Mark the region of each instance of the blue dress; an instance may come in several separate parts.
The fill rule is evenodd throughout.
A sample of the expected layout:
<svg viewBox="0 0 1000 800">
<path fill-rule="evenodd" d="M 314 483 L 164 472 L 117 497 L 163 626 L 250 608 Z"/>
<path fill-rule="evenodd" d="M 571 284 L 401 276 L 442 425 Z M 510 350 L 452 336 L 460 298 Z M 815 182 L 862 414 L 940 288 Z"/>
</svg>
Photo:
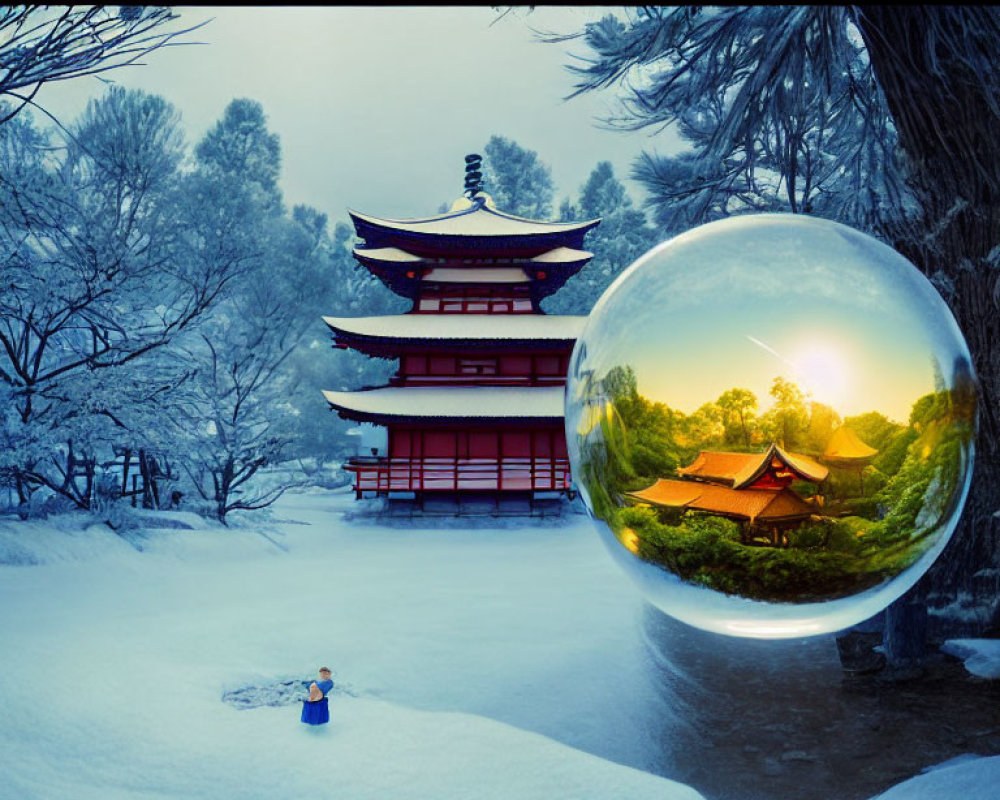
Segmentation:
<svg viewBox="0 0 1000 800">
<path fill-rule="evenodd" d="M 301 718 L 301 722 L 312 725 L 319 725 L 329 723 L 329 714 L 327 693 L 333 688 L 333 680 L 324 680 L 316 682 L 318 688 L 323 694 L 322 699 L 315 701 L 303 700 L 303 704 Z"/>
</svg>

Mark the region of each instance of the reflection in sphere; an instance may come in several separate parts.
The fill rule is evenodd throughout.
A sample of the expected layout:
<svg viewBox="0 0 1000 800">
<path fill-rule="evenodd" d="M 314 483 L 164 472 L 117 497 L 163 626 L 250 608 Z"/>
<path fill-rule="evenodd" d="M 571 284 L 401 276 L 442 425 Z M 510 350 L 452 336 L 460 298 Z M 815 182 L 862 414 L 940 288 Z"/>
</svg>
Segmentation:
<svg viewBox="0 0 1000 800">
<path fill-rule="evenodd" d="M 605 293 L 592 312 L 572 356 L 567 385 L 566 430 L 575 481 L 607 546 L 653 604 L 682 621 L 715 632 L 757 637 L 803 636 L 843 629 L 875 614 L 913 585 L 943 549 L 956 524 L 970 481 L 977 395 L 968 350 L 950 312 L 927 280 L 898 253 L 872 238 L 837 223 L 795 215 L 766 214 L 731 218 L 701 226 L 654 248 L 630 267 Z"/>
</svg>

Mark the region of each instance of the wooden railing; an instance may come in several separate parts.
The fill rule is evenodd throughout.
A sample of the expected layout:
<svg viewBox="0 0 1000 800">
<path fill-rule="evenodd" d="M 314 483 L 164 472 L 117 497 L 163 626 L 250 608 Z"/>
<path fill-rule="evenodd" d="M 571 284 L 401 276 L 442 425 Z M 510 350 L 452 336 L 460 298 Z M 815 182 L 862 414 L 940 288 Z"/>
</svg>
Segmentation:
<svg viewBox="0 0 1000 800">
<path fill-rule="evenodd" d="M 564 491 L 570 488 L 571 481 L 568 458 L 551 457 L 488 459 L 460 459 L 445 457 L 403 458 L 375 458 L 355 457 L 344 468 L 355 473 L 355 491 L 360 498 L 362 492 L 415 491 Z"/>
<path fill-rule="evenodd" d="M 462 386 L 466 385 L 483 386 L 538 386 L 565 385 L 566 381 L 565 375 L 470 375 L 466 374 L 438 375 L 397 375 L 389 380 L 389 386 Z"/>
</svg>

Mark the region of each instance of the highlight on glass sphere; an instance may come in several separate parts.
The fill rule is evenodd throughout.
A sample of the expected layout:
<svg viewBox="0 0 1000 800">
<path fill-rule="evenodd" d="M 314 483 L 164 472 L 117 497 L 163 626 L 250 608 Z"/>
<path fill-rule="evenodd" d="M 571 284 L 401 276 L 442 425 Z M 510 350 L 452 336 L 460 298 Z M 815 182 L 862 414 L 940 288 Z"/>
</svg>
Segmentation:
<svg viewBox="0 0 1000 800">
<path fill-rule="evenodd" d="M 931 284 L 900 254 L 869 236 L 834 222 L 790 214 L 760 214 L 711 222 L 659 245 L 638 260 L 610 286 L 592 311 L 571 358 L 566 397 L 566 430 L 574 480 L 604 541 L 650 602 L 684 622 L 719 633 L 764 638 L 803 636 L 839 630 L 875 615 L 914 584 L 943 549 L 957 522 L 971 478 L 977 395 L 968 349 L 951 314 Z"/>
</svg>

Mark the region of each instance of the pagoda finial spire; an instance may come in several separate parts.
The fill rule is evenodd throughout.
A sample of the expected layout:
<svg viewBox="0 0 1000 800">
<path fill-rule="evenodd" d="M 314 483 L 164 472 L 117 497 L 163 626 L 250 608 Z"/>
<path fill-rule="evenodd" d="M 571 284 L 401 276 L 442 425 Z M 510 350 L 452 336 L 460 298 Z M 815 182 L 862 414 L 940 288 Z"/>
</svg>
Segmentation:
<svg viewBox="0 0 1000 800">
<path fill-rule="evenodd" d="M 481 169 L 482 156 L 478 154 L 469 154 L 465 156 L 465 176 L 464 195 L 470 199 L 483 190 L 483 186 Z"/>
</svg>

